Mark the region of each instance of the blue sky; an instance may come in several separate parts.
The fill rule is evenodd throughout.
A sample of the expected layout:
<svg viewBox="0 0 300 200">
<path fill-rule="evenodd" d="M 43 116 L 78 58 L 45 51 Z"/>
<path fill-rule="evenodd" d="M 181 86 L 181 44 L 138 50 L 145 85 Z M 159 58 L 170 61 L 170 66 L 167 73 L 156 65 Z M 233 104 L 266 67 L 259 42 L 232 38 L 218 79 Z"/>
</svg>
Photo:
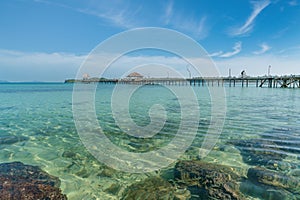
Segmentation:
<svg viewBox="0 0 300 200">
<path fill-rule="evenodd" d="M 263 75 L 267 73 L 267 69 L 270 64 L 272 74 L 300 74 L 300 0 L 261 0 L 257 1 L 249 0 L 203 0 L 175 1 L 168 0 L 164 1 L 158 0 L 148 1 L 128 0 L 130 1 L 82 0 L 65 1 L 59 0 L 2 0 L 0 6 L 0 80 L 19 81 L 62 81 L 67 78 L 74 78 L 79 67 L 88 53 L 101 42 L 113 35 L 129 29 L 141 27 L 161 27 L 173 29 L 181 32 L 191 37 L 201 44 L 212 57 L 222 75 L 226 76 L 230 67 L 234 76 L 238 74 L 244 68 L 249 75 Z"/>
</svg>

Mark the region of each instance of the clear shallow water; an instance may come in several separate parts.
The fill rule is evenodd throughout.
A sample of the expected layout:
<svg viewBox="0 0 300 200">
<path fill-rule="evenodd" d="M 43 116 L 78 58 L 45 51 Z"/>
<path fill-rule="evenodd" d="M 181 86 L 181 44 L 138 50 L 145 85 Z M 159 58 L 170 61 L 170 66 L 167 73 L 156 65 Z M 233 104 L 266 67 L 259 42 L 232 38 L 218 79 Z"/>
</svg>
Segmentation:
<svg viewBox="0 0 300 200">
<path fill-rule="evenodd" d="M 72 84 L 0 84 L 0 162 L 20 161 L 28 164 L 37 165 L 49 173 L 60 178 L 62 191 L 71 199 L 120 199 L 127 186 L 151 176 L 157 177 L 157 173 L 137 174 L 118 172 L 97 161 L 94 157 L 89 154 L 81 142 L 75 128 L 72 111 Z M 241 176 L 246 177 L 249 169 L 258 166 L 264 169 L 279 173 L 287 179 L 294 179 L 299 182 L 300 174 L 300 90 L 296 89 L 243 88 L 239 87 L 226 88 L 227 112 L 224 128 L 215 147 L 202 161 L 228 166 Z M 141 140 L 129 136 L 124 133 L 115 125 L 110 106 L 110 96 L 113 89 L 113 85 L 99 85 L 96 94 L 96 109 L 99 123 L 112 142 L 125 150 L 135 152 L 144 152 L 157 149 L 169 143 L 176 133 L 180 119 L 180 107 L 175 96 L 163 87 L 157 86 L 147 86 L 136 92 L 130 102 L 130 109 L 132 118 L 138 125 L 145 125 L 149 123 L 148 108 L 154 104 L 162 104 L 167 110 L 167 121 L 163 129 L 154 138 Z M 193 143 L 181 159 L 186 160 L 197 159 L 198 151 L 210 122 L 210 109 L 209 96 L 206 88 L 195 86 L 195 91 L 198 96 L 201 111 L 198 134 Z M 241 185 L 241 191 L 250 199 L 268 199 L 261 194 L 260 187 L 255 187 L 246 180 Z M 299 198 L 299 187 L 290 188 L 281 186 L 286 198 L 294 197 Z M 167 173 L 169 169 L 163 169 L 158 174 L 164 177 L 173 178 Z M 112 192 L 109 188 L 114 184 L 120 186 L 117 191 Z"/>
</svg>

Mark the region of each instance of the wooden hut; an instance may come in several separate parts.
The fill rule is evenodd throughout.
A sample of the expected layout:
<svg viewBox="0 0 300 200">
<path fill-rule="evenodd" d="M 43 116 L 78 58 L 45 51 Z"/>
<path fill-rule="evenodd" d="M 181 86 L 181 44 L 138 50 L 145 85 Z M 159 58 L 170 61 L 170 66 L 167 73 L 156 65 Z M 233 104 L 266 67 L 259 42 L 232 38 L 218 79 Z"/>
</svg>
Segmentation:
<svg viewBox="0 0 300 200">
<path fill-rule="evenodd" d="M 140 75 L 142 74 L 135 72 L 134 72 L 130 73 L 130 74 L 126 76 L 126 80 L 131 81 L 139 81 L 143 79 L 143 75 Z"/>
</svg>

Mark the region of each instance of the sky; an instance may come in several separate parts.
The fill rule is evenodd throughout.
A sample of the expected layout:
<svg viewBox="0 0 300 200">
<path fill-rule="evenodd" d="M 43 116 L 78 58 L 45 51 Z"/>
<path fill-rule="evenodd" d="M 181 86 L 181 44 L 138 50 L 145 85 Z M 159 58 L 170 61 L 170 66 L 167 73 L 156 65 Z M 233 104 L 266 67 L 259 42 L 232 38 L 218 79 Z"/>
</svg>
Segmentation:
<svg viewBox="0 0 300 200">
<path fill-rule="evenodd" d="M 267 74 L 268 67 L 271 66 L 271 75 L 300 74 L 300 0 L 187 0 L 139 0 L 129 0 L 125 1 L 117 0 L 75 0 L 71 1 L 57 0 L 1 0 L 0 8 L 0 80 L 15 81 L 63 81 L 69 78 L 75 78 L 77 71 L 89 53 L 100 43 L 114 35 L 130 29 L 145 27 L 161 27 L 178 31 L 194 39 L 205 49 L 216 65 L 222 76 L 227 76 L 230 68 L 233 76 L 238 76 L 241 70 L 246 70 L 247 75 L 254 76 L 262 76 Z M 115 66 L 115 71 L 126 64 L 127 66 L 141 64 L 148 61 L 151 54 L 138 55 L 139 62 L 136 62 L 137 55 L 128 55 L 124 57 L 125 62 L 119 61 L 119 66 Z M 177 65 L 187 77 L 188 73 L 185 64 L 170 56 L 160 55 L 155 55 L 155 59 L 166 65 Z M 111 72 L 107 77 L 113 77 L 120 74 Z M 130 64 L 130 59 L 136 60 Z"/>
</svg>

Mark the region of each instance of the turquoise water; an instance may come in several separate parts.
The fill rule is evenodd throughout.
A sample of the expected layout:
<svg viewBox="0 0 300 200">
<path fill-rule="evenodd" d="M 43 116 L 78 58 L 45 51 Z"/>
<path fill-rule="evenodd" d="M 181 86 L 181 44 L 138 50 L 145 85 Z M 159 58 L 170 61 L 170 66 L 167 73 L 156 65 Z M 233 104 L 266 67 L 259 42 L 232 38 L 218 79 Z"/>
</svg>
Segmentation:
<svg viewBox="0 0 300 200">
<path fill-rule="evenodd" d="M 165 175 L 174 165 L 157 172 L 141 174 L 127 173 L 114 170 L 98 161 L 86 150 L 77 133 L 73 119 L 72 106 L 72 84 L 23 84 L 0 84 L 0 162 L 20 161 L 25 163 L 39 166 L 50 174 L 60 178 L 62 191 L 71 199 L 120 199 L 125 189 L 135 182 L 143 180 L 150 176 Z M 206 162 L 229 166 L 242 177 L 247 177 L 248 169 L 258 166 L 276 173 L 277 172 L 286 179 L 300 180 L 300 89 L 260 88 L 251 88 L 232 87 L 226 89 L 227 112 L 224 126 L 217 143 L 207 157 L 201 159 Z M 136 152 L 143 152 L 155 150 L 166 145 L 174 138 L 180 122 L 180 106 L 175 95 L 162 86 L 144 86 L 133 95 L 129 105 L 131 117 L 138 125 L 144 126 L 150 123 L 148 111 L 152 104 L 161 104 L 167 111 L 167 121 L 160 133 L 150 139 L 139 140 L 126 134 L 115 125 L 111 109 L 110 97 L 114 87 L 113 85 L 99 85 L 96 94 L 96 110 L 98 120 L 106 135 L 114 144 L 127 151 Z M 198 152 L 210 122 L 210 103 L 207 88 L 195 86 L 194 90 L 198 97 L 200 108 L 200 119 L 198 133 L 192 144 L 180 159 L 185 160 L 198 159 Z M 248 199 L 267 199 L 260 190 L 260 186 L 255 187 L 246 181 L 241 184 L 241 192 L 246 195 Z M 300 184 L 296 187 L 282 185 L 278 187 L 287 199 L 291 198 L 300 199 Z M 119 184 L 119 190 L 112 192 L 108 189 L 114 184 Z M 177 86 L 183 89 L 187 86 Z"/>
</svg>

